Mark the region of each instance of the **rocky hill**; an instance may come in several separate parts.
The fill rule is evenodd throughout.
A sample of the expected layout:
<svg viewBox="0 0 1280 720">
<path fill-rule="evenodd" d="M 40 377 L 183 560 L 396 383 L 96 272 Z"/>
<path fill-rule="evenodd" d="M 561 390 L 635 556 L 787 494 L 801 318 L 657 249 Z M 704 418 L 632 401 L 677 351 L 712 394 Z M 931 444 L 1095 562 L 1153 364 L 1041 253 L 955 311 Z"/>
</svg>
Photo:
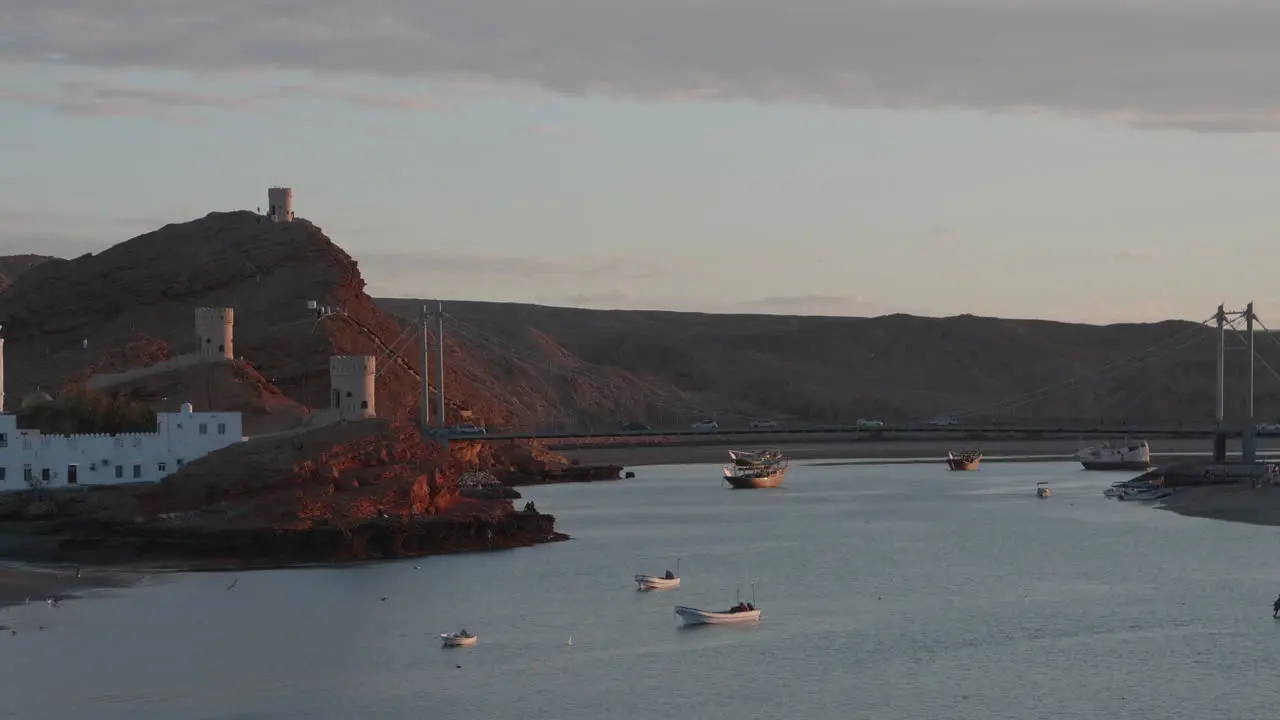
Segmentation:
<svg viewBox="0 0 1280 720">
<path fill-rule="evenodd" d="M 921 421 L 940 415 L 961 415 L 974 421 L 1051 422 L 1196 422 L 1213 418 L 1216 368 L 1216 331 L 1193 323 L 1177 321 L 1103 326 L 968 316 L 933 318 L 898 315 L 875 318 L 848 318 L 589 310 L 486 302 L 448 302 L 446 334 L 456 352 L 478 365 L 469 372 L 509 386 L 517 412 L 529 424 L 609 425 L 635 420 L 663 427 L 679 427 L 711 414 L 727 425 L 761 417 L 810 422 L 850 422 L 862 417 L 894 421 Z M 1280 417 L 1280 379 L 1265 366 L 1280 370 L 1280 341 L 1260 333 L 1257 339 L 1257 417 Z M 1247 356 L 1241 338 L 1228 334 L 1227 416 L 1244 416 Z M 422 301 L 380 298 L 378 305 L 404 321 Z"/>
<path fill-rule="evenodd" d="M 5 342 L 5 380 L 10 406 L 38 389 L 55 395 L 84 381 L 90 374 L 145 366 L 197 349 L 192 317 L 196 306 L 226 306 L 235 308 L 235 351 L 243 366 L 231 377 L 220 377 L 217 371 L 198 368 L 151 382 L 150 392 L 172 404 L 190 400 L 199 409 L 237 410 L 258 416 L 281 410 L 292 416 L 305 415 L 305 409 L 328 405 L 328 358 L 335 354 L 375 355 L 378 359 L 377 406 L 380 417 L 414 416 L 421 389 L 415 363 L 401 359 L 421 357 L 421 339 L 384 315 L 367 294 L 355 260 L 306 220 L 275 224 L 251 212 L 226 212 L 158 229 L 96 253 L 69 260 L 37 262 L 29 257 L 0 259 L 0 271 L 9 266 L 23 269 L 0 295 L 0 314 Z M 500 421 L 506 404 L 488 395 L 473 393 L 465 377 L 455 371 L 448 380 L 455 407 L 471 406 Z M 311 300 L 342 311 L 321 320 L 306 304 Z M 245 392 L 212 391 L 229 383 L 247 384 Z M 273 430 L 289 423 L 269 422 L 266 427 Z"/>
</svg>

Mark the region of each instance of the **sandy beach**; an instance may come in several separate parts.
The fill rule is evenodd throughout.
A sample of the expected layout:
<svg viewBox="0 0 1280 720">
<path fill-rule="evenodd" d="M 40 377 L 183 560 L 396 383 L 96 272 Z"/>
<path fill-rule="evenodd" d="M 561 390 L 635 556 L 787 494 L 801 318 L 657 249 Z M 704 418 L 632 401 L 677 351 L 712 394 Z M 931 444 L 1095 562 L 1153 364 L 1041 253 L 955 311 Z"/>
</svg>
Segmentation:
<svg viewBox="0 0 1280 720">
<path fill-rule="evenodd" d="M 554 452 L 585 464 L 612 464 L 630 467 L 653 465 L 725 462 L 728 448 L 772 447 L 780 449 L 794 460 L 899 460 L 915 458 L 942 463 L 948 450 L 979 449 L 985 454 L 984 462 L 998 461 L 1003 457 L 1022 460 L 1072 460 L 1082 444 L 1078 439 L 1010 440 L 983 440 L 941 439 L 918 441 L 816 441 L 812 439 L 777 441 L 743 437 L 704 444 L 626 445 L 591 447 L 554 447 Z M 1186 453 L 1210 455 L 1209 439 L 1162 439 L 1151 441 L 1153 461 L 1159 462 L 1163 453 L 1177 453 L 1180 459 L 1190 459 Z M 1259 441 L 1259 451 L 1280 452 L 1280 438 L 1266 438 Z M 1084 444 L 1096 444 L 1102 441 L 1086 441 Z"/>
<path fill-rule="evenodd" d="M 23 603 L 29 598 L 31 602 L 45 602 L 48 597 L 55 596 L 59 598 L 74 597 L 80 592 L 103 588 L 126 586 L 138 580 L 142 574 L 122 571 L 95 569 L 82 569 L 78 578 L 75 568 L 48 569 L 16 564 L 0 564 L 0 607 Z"/>
</svg>

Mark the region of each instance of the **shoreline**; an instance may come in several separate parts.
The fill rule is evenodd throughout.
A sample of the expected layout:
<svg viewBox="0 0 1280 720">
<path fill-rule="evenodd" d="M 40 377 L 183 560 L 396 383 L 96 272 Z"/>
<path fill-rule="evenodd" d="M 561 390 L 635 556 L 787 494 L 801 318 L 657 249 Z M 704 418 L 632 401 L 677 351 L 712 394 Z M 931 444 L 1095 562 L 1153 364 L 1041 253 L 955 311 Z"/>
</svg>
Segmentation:
<svg viewBox="0 0 1280 720">
<path fill-rule="evenodd" d="M 1280 526 L 1280 487 L 1264 484 L 1255 488 L 1250 483 L 1242 483 L 1202 486 L 1180 487 L 1170 496 L 1160 501 L 1156 508 L 1186 517 L 1263 526 Z"/>
<path fill-rule="evenodd" d="M 44 602 L 51 596 L 62 599 L 76 599 L 82 597 L 82 593 L 97 590 L 127 587 L 140 581 L 148 573 L 141 571 L 113 568 L 81 569 L 79 578 L 75 568 L 55 567 L 11 561 L 0 562 L 0 609 L 28 602 Z"/>
<path fill-rule="evenodd" d="M 585 465 L 621 465 L 628 468 L 659 465 L 725 463 L 728 448 L 765 446 L 781 450 L 793 460 L 868 461 L 883 460 L 889 462 L 944 463 L 947 452 L 964 449 L 977 449 L 985 454 L 984 462 L 1023 461 L 1072 461 L 1082 445 L 1077 439 L 1010 440 L 958 440 L 898 441 L 872 440 L 837 442 L 790 441 L 767 443 L 745 439 L 740 441 L 726 440 L 720 443 L 695 445 L 640 445 L 580 448 L 558 447 L 556 453 Z M 1211 456 L 1211 443 L 1197 439 L 1156 440 L 1152 445 L 1152 461 L 1207 459 Z M 1258 452 L 1280 452 L 1280 439 L 1259 439 Z"/>
</svg>

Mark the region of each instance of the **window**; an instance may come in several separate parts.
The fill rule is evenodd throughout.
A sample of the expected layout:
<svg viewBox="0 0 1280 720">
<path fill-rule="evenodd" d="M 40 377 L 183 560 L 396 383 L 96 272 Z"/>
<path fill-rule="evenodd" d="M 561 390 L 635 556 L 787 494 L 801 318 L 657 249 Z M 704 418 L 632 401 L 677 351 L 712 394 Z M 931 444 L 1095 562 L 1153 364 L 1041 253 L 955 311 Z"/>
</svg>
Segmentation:
<svg viewBox="0 0 1280 720">
<path fill-rule="evenodd" d="M 217 428 L 217 433 L 220 435 L 226 435 L 226 423 L 218 423 Z"/>
<path fill-rule="evenodd" d="M 199 423 L 199 435 L 206 435 L 208 431 L 207 423 Z"/>
<path fill-rule="evenodd" d="M 0 447 L 8 447 L 8 440 L 7 433 L 0 433 Z"/>
<path fill-rule="evenodd" d="M 165 462 L 158 462 L 158 471 L 162 473 L 167 472 L 167 467 Z"/>
<path fill-rule="evenodd" d="M 32 466 L 29 464 L 24 464 L 24 481 L 29 483 L 34 479 Z"/>
<path fill-rule="evenodd" d="M 115 465 L 115 478 L 119 479 L 123 477 L 123 465 Z"/>
<path fill-rule="evenodd" d="M 345 394 L 345 395 L 347 398 L 351 398 L 353 395 L 351 391 L 347 391 Z"/>
<path fill-rule="evenodd" d="M 368 409 L 369 405 L 368 401 L 366 399 L 365 401 L 361 401 L 361 409 Z"/>
<path fill-rule="evenodd" d="M 184 459 L 180 458 L 179 457 L 176 461 L 178 467 L 180 468 L 184 466 Z"/>
<path fill-rule="evenodd" d="M 142 472 L 142 466 L 139 464 L 133 464 L 133 472 L 132 474 L 135 479 L 141 478 Z"/>
<path fill-rule="evenodd" d="M 218 347 L 218 351 L 220 352 L 224 352 L 225 350 L 224 344 L 223 346 L 221 343 Z"/>
<path fill-rule="evenodd" d="M 51 470 L 48 468 L 42 468 L 41 473 L 41 478 L 42 482 L 48 483 L 51 479 Z"/>
<path fill-rule="evenodd" d="M 7 477 L 7 471 L 6 473 L 7 468 L 3 466 L 0 466 L 0 482 L 6 481 Z"/>
<path fill-rule="evenodd" d="M 333 397 L 332 408 L 340 408 L 340 390 L 332 390 Z"/>
</svg>

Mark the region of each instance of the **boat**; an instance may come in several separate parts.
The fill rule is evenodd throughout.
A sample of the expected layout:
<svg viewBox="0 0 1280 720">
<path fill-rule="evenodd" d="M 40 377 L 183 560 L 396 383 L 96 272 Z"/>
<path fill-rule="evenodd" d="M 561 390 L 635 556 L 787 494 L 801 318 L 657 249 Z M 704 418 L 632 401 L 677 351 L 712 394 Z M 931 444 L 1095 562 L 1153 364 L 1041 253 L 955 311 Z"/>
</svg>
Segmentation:
<svg viewBox="0 0 1280 720">
<path fill-rule="evenodd" d="M 730 450 L 731 463 L 723 466 L 724 479 L 735 489 L 763 488 L 775 488 L 782 484 L 790 462 L 779 450 L 764 450 L 751 452 Z"/>
<path fill-rule="evenodd" d="M 463 629 L 456 633 L 440 634 L 444 647 L 455 647 L 474 646 L 478 640 L 478 636 L 471 634 L 467 630 Z"/>
<path fill-rule="evenodd" d="M 748 603 L 740 603 L 729 609 L 722 611 L 712 611 L 683 606 L 675 606 L 675 614 L 682 619 L 685 624 L 728 624 L 733 623 L 756 622 L 760 620 L 761 610 Z"/>
<path fill-rule="evenodd" d="M 1050 497 L 1051 493 L 1047 482 L 1042 481 L 1037 483 L 1036 493 L 1038 498 L 1045 498 Z"/>
<path fill-rule="evenodd" d="M 1114 483 L 1102 492 L 1105 497 L 1121 499 L 1127 496 L 1138 492 L 1142 492 L 1160 487 L 1161 483 L 1155 482 L 1145 479 L 1135 479 L 1131 480 Z"/>
<path fill-rule="evenodd" d="M 638 586 L 637 590 L 656 590 L 673 589 L 679 587 L 681 582 L 679 570 L 680 561 L 677 557 L 676 571 L 673 574 L 669 569 L 663 576 L 655 576 L 643 574 L 638 574 L 634 576 L 634 580 Z"/>
<path fill-rule="evenodd" d="M 980 451 L 972 450 L 955 452 L 949 451 L 947 458 L 947 463 L 950 470 L 957 471 L 968 471 L 977 470 L 981 461 L 983 456 Z"/>
<path fill-rule="evenodd" d="M 772 463 L 784 459 L 781 450 L 759 450 L 753 451 L 733 450 L 729 450 L 730 459 L 734 465 L 744 467 L 750 467 L 766 463 Z"/>
<path fill-rule="evenodd" d="M 1152 487 L 1154 488 L 1142 490 L 1137 490 L 1119 495 L 1117 499 L 1123 501 L 1154 501 L 1162 499 L 1173 494 L 1172 489 Z"/>
<path fill-rule="evenodd" d="M 1119 446 L 1109 443 L 1080 450 L 1076 455 L 1085 470 L 1146 470 L 1151 468 L 1150 449 L 1146 440 Z"/>
<path fill-rule="evenodd" d="M 705 610 L 684 606 L 675 606 L 675 614 L 687 625 L 712 624 L 726 624 L 756 622 L 760 621 L 761 611 L 754 605 L 754 598 L 755 592 L 753 583 L 752 588 L 752 602 L 744 602 L 739 598 L 735 605 L 726 610 L 720 611 Z"/>
</svg>

